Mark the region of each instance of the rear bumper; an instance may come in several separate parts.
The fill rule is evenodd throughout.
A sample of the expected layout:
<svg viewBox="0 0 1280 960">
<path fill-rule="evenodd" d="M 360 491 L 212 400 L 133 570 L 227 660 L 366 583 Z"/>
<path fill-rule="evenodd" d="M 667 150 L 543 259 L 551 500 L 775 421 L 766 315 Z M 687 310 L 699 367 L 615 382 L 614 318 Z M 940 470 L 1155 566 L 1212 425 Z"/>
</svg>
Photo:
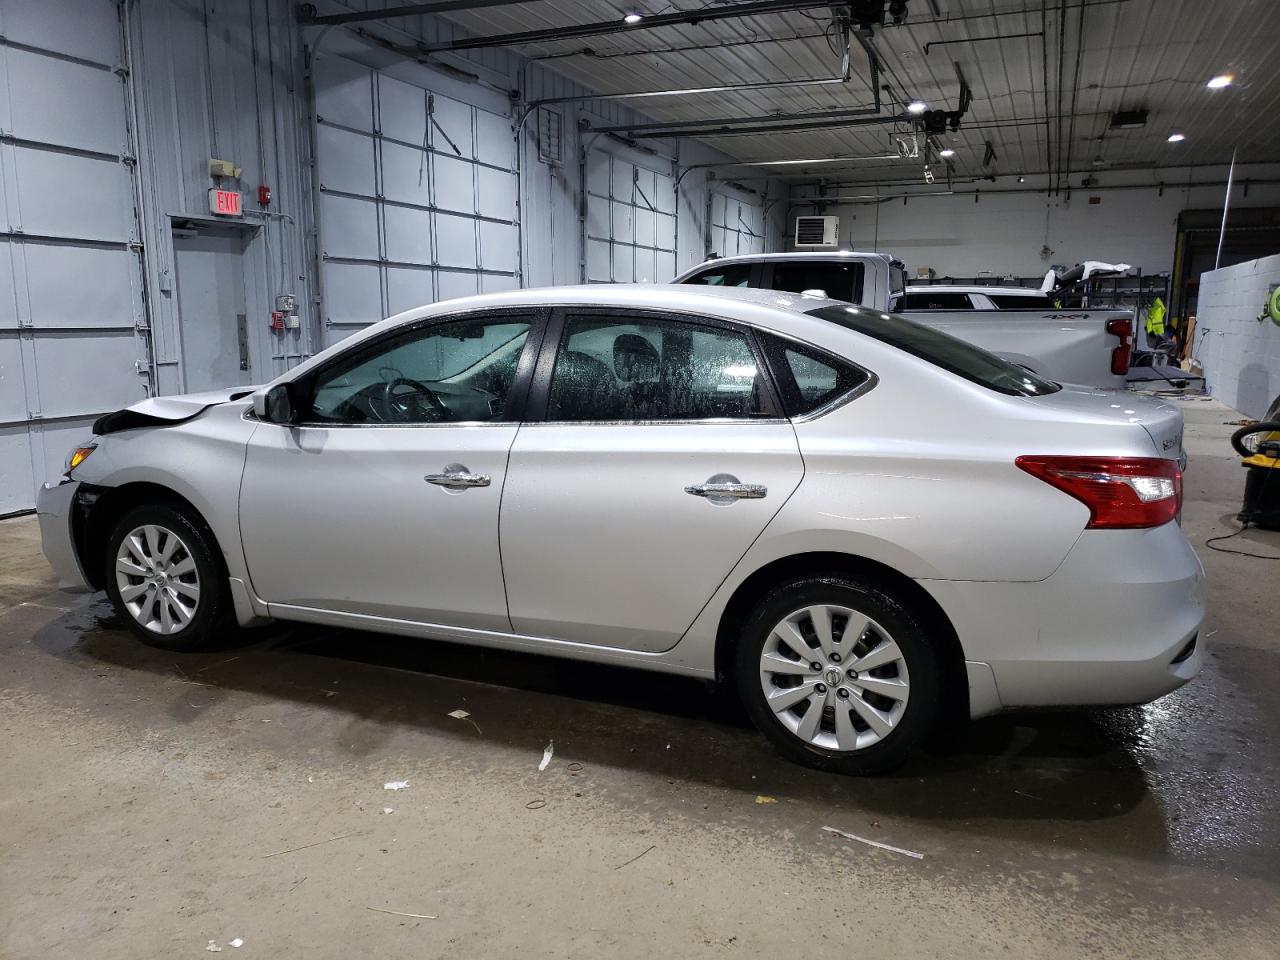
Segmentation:
<svg viewBox="0 0 1280 960">
<path fill-rule="evenodd" d="M 1198 672 L 1203 656 L 1198 634 L 1203 616 L 1204 575 L 1202 566 L 1178 525 L 1173 522 L 1152 530 L 1086 530 L 1058 571 L 1043 581 L 1030 583 L 988 583 L 921 580 L 920 584 L 934 596 L 953 621 L 967 660 L 986 664 L 991 668 L 1000 708 L 1022 708 L 1134 704 L 1152 701 L 1186 683 Z M 973 715 L 993 712 L 974 703 Z"/>
<path fill-rule="evenodd" d="M 72 526 L 76 494 L 81 484 L 73 480 L 64 480 L 56 484 L 45 483 L 37 496 L 37 511 L 41 535 L 43 552 L 57 575 L 59 588 L 74 592 L 87 592 L 91 590 L 82 570 L 76 550 Z"/>
</svg>

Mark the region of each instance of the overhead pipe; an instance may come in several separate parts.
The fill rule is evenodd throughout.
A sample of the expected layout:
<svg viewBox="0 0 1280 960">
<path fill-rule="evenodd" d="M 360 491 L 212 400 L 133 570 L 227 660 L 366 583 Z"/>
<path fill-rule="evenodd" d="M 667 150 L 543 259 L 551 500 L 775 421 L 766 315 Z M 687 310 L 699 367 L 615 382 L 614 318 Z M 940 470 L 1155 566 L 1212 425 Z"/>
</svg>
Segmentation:
<svg viewBox="0 0 1280 960">
<path fill-rule="evenodd" d="M 723 6 L 647 16 L 635 23 L 627 23 L 620 17 L 602 21 L 494 35 L 461 38 L 437 44 L 424 45 L 423 50 L 428 53 L 501 47 L 654 29 L 668 26 L 690 24 L 830 7 L 830 0 L 751 0 L 746 2 Z"/>
<path fill-rule="evenodd" d="M 348 23 L 423 15 L 430 15 L 448 12 L 491 7 L 515 5 L 520 0 L 435 0 L 437 1 L 326 15 L 319 15 L 314 5 L 309 3 L 301 4 L 298 9 L 300 23 L 306 25 L 339 25 Z"/>
</svg>

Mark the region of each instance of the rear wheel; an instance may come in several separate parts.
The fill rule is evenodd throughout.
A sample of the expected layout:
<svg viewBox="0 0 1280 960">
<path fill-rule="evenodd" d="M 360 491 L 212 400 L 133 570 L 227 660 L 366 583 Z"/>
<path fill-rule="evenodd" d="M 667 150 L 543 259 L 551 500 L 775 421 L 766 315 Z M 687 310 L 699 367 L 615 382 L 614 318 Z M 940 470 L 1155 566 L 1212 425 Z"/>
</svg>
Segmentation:
<svg viewBox="0 0 1280 960">
<path fill-rule="evenodd" d="M 176 505 L 160 504 L 135 507 L 122 517 L 108 538 L 105 561 L 107 592 L 122 620 L 136 636 L 150 645 L 179 652 L 213 649 L 234 641 L 239 634 L 221 560 L 213 536 L 199 519 Z"/>
<path fill-rule="evenodd" d="M 868 774 L 886 771 L 902 763 L 930 731 L 937 715 L 940 696 L 939 662 L 924 629 L 903 604 L 879 584 L 850 577 L 810 577 L 783 584 L 769 592 L 750 614 L 737 647 L 735 665 L 738 690 L 755 724 L 786 758 L 815 768 L 851 774 Z"/>
</svg>

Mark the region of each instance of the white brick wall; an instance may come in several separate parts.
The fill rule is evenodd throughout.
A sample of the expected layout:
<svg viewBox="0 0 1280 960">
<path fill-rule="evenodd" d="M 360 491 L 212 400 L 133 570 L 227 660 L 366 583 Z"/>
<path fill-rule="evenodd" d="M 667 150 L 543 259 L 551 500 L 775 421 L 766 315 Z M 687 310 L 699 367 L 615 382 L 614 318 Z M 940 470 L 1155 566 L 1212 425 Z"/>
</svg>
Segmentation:
<svg viewBox="0 0 1280 960">
<path fill-rule="evenodd" d="M 1202 274 L 1193 355 L 1204 364 L 1207 386 L 1215 396 L 1249 417 L 1261 418 L 1280 393 L 1280 327 L 1268 319 L 1260 322 L 1256 319 L 1262 311 L 1271 285 L 1280 283 L 1280 258 L 1278 254 Z"/>
</svg>

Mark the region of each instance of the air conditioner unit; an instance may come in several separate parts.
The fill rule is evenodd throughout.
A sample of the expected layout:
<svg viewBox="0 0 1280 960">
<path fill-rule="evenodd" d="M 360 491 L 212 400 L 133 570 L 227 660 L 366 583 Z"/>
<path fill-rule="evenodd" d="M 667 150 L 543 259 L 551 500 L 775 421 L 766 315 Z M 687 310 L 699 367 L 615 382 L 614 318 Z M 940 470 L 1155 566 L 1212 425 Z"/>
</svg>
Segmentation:
<svg viewBox="0 0 1280 960">
<path fill-rule="evenodd" d="M 838 244 L 839 216 L 798 216 L 795 222 L 794 246 L 798 249 L 825 247 L 834 247 Z"/>
</svg>

